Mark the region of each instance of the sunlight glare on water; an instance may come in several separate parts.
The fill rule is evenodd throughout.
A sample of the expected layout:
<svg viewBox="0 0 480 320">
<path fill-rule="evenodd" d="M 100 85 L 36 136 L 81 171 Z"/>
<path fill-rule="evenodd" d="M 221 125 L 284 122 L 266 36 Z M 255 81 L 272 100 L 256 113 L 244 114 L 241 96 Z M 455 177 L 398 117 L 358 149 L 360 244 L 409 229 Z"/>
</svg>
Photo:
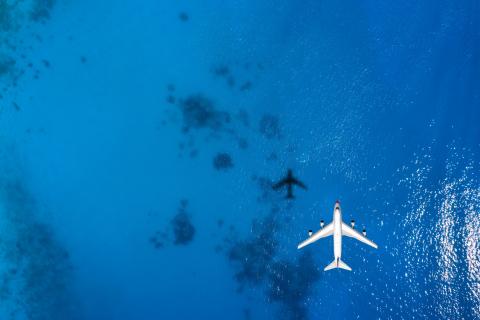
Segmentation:
<svg viewBox="0 0 480 320">
<path fill-rule="evenodd" d="M 412 294 L 431 300 L 432 304 L 426 305 L 423 311 L 425 316 L 437 316 L 447 319 L 456 318 L 459 313 L 479 317 L 480 275 L 479 265 L 480 209 L 480 186 L 475 176 L 474 168 L 479 166 L 469 159 L 452 152 L 440 168 L 441 162 L 434 158 L 427 147 L 423 156 L 417 156 L 412 163 L 412 173 L 400 182 L 406 185 L 409 192 L 407 204 L 408 213 L 403 221 L 406 234 L 405 259 L 406 276 L 413 277 L 412 286 Z M 419 288 L 424 286 L 430 288 L 421 293 Z M 453 151 L 454 147 L 448 146 L 448 150 Z M 468 280 L 465 288 L 465 279 Z M 442 176 L 438 176 L 439 171 Z"/>
</svg>

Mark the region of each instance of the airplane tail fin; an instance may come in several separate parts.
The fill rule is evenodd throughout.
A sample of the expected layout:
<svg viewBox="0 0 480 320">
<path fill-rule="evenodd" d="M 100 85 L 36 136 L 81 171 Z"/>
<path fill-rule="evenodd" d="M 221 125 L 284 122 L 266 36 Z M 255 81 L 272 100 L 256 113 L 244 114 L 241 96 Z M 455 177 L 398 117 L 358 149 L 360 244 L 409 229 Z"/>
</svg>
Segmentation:
<svg viewBox="0 0 480 320">
<path fill-rule="evenodd" d="M 336 259 L 326 267 L 325 267 L 324 271 L 327 271 L 335 268 L 339 268 L 350 271 L 352 270 L 349 266 L 340 259 Z"/>
</svg>

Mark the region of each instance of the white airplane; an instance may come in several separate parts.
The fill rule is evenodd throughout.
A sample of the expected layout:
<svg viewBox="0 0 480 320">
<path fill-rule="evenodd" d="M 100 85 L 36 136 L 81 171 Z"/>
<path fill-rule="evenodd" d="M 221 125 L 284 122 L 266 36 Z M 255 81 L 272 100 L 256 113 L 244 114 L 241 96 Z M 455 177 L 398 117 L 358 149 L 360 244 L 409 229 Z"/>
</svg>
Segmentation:
<svg viewBox="0 0 480 320">
<path fill-rule="evenodd" d="M 324 272 L 334 268 L 341 268 L 349 271 L 353 270 L 348 265 L 341 260 L 342 246 L 342 236 L 348 236 L 358 240 L 377 249 L 378 248 L 377 244 L 366 238 L 366 231 L 364 227 L 362 234 L 354 230 L 355 222 L 353 219 L 351 222 L 351 227 L 342 221 L 342 217 L 340 203 L 337 199 L 334 207 L 333 218 L 332 222 L 324 227 L 324 220 L 320 222 L 321 229 L 314 234 L 312 234 L 312 230 L 309 230 L 309 238 L 298 245 L 298 250 L 322 238 L 333 235 L 334 243 L 334 261 L 324 268 Z"/>
</svg>

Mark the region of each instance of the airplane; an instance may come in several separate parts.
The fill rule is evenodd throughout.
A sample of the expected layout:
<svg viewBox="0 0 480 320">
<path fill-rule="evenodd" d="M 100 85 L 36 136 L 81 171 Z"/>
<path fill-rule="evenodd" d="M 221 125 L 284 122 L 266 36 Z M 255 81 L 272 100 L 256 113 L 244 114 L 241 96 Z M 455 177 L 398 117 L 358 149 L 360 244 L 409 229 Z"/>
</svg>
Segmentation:
<svg viewBox="0 0 480 320">
<path fill-rule="evenodd" d="M 288 169 L 287 174 L 287 176 L 271 187 L 275 190 L 278 190 L 286 185 L 287 187 L 287 193 L 286 197 L 287 199 L 291 199 L 295 198 L 293 194 L 292 185 L 296 185 L 306 190 L 307 188 L 305 184 L 304 184 L 293 176 L 293 173 L 291 169 Z"/>
<path fill-rule="evenodd" d="M 322 219 L 320 223 L 321 229 L 313 234 L 312 230 L 309 230 L 309 238 L 299 244 L 297 249 L 300 249 L 315 242 L 320 239 L 328 236 L 333 235 L 334 245 L 334 261 L 324 268 L 324 272 L 335 268 L 339 268 L 351 271 L 352 269 L 345 263 L 341 260 L 342 248 L 342 236 L 346 236 L 354 238 L 378 250 L 378 246 L 372 241 L 366 238 L 366 230 L 364 227 L 361 234 L 354 229 L 355 225 L 355 221 L 351 219 L 351 226 L 350 226 L 343 222 L 340 203 L 337 199 L 335 203 L 333 215 L 333 221 L 325 227 Z"/>
</svg>

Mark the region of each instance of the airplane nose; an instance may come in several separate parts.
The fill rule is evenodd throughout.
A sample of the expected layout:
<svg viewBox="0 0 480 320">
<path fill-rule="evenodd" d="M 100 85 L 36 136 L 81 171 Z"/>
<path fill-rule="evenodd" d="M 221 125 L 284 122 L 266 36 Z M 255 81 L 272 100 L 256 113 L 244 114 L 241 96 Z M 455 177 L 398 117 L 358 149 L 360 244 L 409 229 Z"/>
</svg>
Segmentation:
<svg viewBox="0 0 480 320">
<path fill-rule="evenodd" d="M 334 210 L 339 210 L 340 208 L 340 201 L 338 200 L 336 200 L 334 208 L 336 209 Z"/>
</svg>

